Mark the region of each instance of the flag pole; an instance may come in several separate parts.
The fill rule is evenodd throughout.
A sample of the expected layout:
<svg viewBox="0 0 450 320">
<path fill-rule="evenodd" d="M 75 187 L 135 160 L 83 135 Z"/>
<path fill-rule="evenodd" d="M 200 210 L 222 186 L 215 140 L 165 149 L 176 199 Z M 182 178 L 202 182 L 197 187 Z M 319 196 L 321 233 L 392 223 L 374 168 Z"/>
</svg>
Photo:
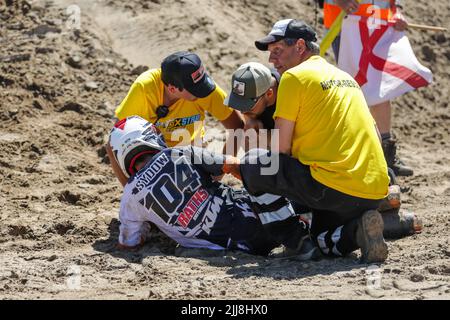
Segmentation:
<svg viewBox="0 0 450 320">
<path fill-rule="evenodd" d="M 342 9 L 339 15 L 335 20 L 327 33 L 322 40 L 321 44 L 320 45 L 320 56 L 324 56 L 326 52 L 331 45 L 334 40 L 340 32 L 342 27 L 342 23 L 345 15 L 347 14 Z M 356 0 L 358 3 L 362 1 L 360 0 Z"/>
<path fill-rule="evenodd" d="M 447 28 L 434 26 L 424 25 L 408 23 L 408 28 L 413 29 L 423 30 L 438 31 L 447 31 Z"/>
<path fill-rule="evenodd" d="M 334 40 L 340 32 L 341 31 L 343 19 L 345 15 L 345 11 L 341 11 L 339 15 L 335 20 L 325 36 L 324 37 L 320 45 L 320 56 L 324 56 L 326 52 L 331 45 Z"/>
</svg>

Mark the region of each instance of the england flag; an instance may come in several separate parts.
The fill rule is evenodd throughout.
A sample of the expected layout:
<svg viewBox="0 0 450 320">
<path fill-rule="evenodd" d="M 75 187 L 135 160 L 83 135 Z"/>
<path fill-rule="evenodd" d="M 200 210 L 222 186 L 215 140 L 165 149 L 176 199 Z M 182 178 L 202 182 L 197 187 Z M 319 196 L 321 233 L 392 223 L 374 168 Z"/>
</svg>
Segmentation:
<svg viewBox="0 0 450 320">
<path fill-rule="evenodd" d="M 374 105 L 390 100 L 415 89 L 426 86 L 432 82 L 432 74 L 430 70 L 419 63 L 404 32 L 395 31 L 392 23 L 371 18 L 349 15 L 343 22 L 342 26 L 338 65 L 342 69 L 354 77 L 361 87 L 369 106 Z"/>
</svg>

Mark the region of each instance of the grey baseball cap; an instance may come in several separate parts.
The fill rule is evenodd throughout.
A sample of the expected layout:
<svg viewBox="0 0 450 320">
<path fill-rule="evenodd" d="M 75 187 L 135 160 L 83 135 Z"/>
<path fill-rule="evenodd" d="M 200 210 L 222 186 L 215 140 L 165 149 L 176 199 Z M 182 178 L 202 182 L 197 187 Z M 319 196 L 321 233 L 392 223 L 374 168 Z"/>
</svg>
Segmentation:
<svg viewBox="0 0 450 320">
<path fill-rule="evenodd" d="M 259 97 L 265 94 L 270 87 L 271 87 L 272 77 L 270 69 L 260 63 L 254 62 L 250 62 L 240 66 L 234 73 L 232 76 L 232 80 L 231 84 L 232 88 L 230 92 L 224 101 L 224 104 L 234 109 L 244 112 L 250 111 L 256 103 Z"/>
</svg>

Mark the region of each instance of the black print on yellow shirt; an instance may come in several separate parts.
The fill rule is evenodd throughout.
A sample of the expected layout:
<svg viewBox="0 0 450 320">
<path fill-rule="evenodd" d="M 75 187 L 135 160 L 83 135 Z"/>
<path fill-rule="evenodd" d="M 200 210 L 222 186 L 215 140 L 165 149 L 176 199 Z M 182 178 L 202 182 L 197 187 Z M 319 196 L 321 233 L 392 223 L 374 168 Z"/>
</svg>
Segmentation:
<svg viewBox="0 0 450 320">
<path fill-rule="evenodd" d="M 322 89 L 325 91 L 334 87 L 341 88 L 360 88 L 359 84 L 356 81 L 352 80 L 327 80 L 321 82 Z"/>
</svg>

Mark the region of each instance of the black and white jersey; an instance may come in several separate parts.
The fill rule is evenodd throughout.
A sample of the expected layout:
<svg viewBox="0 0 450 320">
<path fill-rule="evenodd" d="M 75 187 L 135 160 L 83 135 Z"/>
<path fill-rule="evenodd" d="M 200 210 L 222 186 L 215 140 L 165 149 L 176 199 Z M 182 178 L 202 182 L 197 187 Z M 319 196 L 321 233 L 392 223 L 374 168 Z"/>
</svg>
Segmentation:
<svg viewBox="0 0 450 320">
<path fill-rule="evenodd" d="M 211 175 L 221 175 L 225 155 L 213 155 L 204 149 L 188 146 L 187 147 L 166 149 L 157 154 L 141 170 L 131 177 L 124 189 L 120 209 L 120 243 L 129 246 L 137 245 L 146 232 L 145 227 L 147 221 L 154 223 L 160 230 L 184 247 L 197 247 L 213 249 L 221 249 L 229 247 L 233 230 L 233 215 L 237 210 L 247 218 L 259 223 L 257 218 L 246 201 L 236 201 L 232 199 L 233 189 L 211 179 Z"/>
</svg>

